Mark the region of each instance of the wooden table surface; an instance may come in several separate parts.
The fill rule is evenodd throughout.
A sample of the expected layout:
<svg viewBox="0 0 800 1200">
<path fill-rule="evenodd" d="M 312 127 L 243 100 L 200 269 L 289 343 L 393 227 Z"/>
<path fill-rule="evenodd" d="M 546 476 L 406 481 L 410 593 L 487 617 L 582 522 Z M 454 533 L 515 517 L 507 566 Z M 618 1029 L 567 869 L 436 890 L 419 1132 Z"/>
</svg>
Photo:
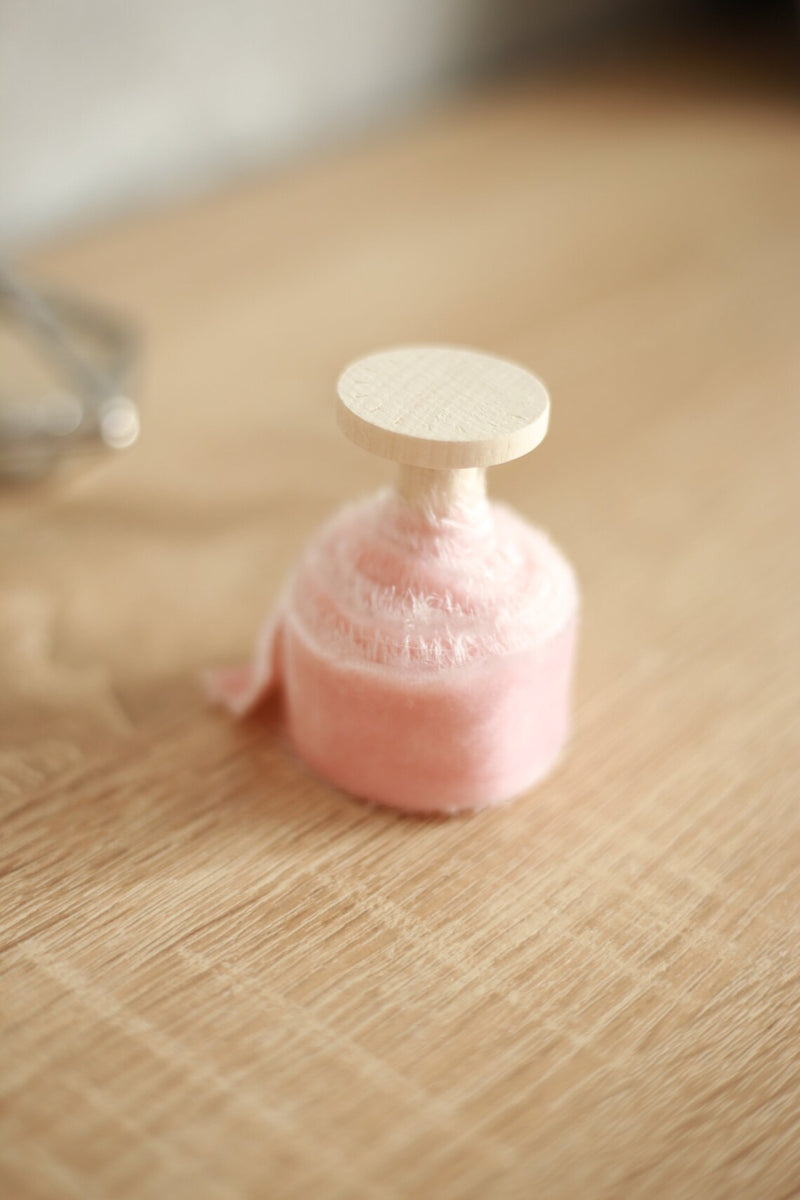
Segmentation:
<svg viewBox="0 0 800 1200">
<path fill-rule="evenodd" d="M 38 253 L 40 275 L 128 310 L 145 333 L 144 435 L 137 449 L 45 485 L 0 496 L 0 595 L 2 858 L 2 1196 L 40 1198 L 415 1197 L 743 1197 L 771 1200 L 800 1194 L 800 554 L 800 109 L 797 90 L 656 64 L 624 73 L 600 68 L 487 91 L 374 141 L 245 183 L 204 201 L 126 220 Z M 350 446 L 334 429 L 333 382 L 343 363 L 376 346 L 419 340 L 465 343 L 517 358 L 542 374 L 553 394 L 552 434 L 533 456 L 492 472 L 492 490 L 551 531 L 577 565 L 585 600 L 574 733 L 567 759 L 548 783 L 506 810 L 474 818 L 419 821 L 367 809 L 313 777 L 285 746 L 274 709 L 240 726 L 208 708 L 195 680 L 201 666 L 244 656 L 303 540 L 334 506 L 387 480 L 391 468 Z"/>
</svg>

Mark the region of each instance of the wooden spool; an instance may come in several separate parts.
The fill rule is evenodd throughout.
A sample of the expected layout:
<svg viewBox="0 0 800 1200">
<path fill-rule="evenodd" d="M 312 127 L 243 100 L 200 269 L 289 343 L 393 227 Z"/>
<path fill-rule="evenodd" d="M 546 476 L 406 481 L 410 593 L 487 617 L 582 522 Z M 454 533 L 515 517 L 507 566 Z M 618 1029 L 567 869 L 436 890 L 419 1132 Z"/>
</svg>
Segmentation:
<svg viewBox="0 0 800 1200">
<path fill-rule="evenodd" d="M 481 496 L 485 491 L 485 468 L 520 457 L 538 446 L 547 432 L 550 407 L 548 393 L 539 379 L 527 370 L 502 358 L 457 347 L 424 346 L 399 348 L 372 354 L 351 364 L 338 379 L 338 418 L 341 429 L 356 445 L 401 464 L 399 491 L 409 502 L 439 511 L 459 499 Z"/>
</svg>

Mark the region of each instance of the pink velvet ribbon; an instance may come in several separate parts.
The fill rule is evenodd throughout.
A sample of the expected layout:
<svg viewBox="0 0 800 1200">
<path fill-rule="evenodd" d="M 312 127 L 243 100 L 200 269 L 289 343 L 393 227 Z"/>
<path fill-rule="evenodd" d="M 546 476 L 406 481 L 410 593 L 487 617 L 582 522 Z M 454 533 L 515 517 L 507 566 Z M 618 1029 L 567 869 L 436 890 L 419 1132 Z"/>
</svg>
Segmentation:
<svg viewBox="0 0 800 1200">
<path fill-rule="evenodd" d="M 502 504 L 481 499 L 441 516 L 419 511 L 388 490 L 348 506 L 333 516 L 309 542 L 272 618 L 260 635 L 252 666 L 216 672 L 209 681 L 211 694 L 238 716 L 249 712 L 274 689 L 282 690 L 287 728 L 297 750 L 321 775 L 355 796 L 408 811 L 448 813 L 502 803 L 530 787 L 553 767 L 568 732 L 570 686 L 579 596 L 571 566 L 548 538 Z"/>
</svg>

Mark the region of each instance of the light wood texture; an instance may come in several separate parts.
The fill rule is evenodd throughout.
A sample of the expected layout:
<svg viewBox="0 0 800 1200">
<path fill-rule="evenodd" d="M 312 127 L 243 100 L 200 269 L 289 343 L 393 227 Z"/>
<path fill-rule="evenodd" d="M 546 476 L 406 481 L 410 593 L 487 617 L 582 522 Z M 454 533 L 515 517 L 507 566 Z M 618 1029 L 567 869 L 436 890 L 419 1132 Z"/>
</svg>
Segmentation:
<svg viewBox="0 0 800 1200">
<path fill-rule="evenodd" d="M 341 1197 L 788 1200 L 800 1187 L 800 664 L 798 538 L 800 419 L 800 115 L 797 94 L 702 63 L 592 72 L 485 95 L 378 142 L 184 207 L 102 229 L 38 256 L 41 273 L 138 315 L 147 340 L 142 442 L 127 455 L 0 500 L 2 891 L 1 1194 L 14 1200 Z M 507 810 L 471 819 L 421 821 L 366 809 L 317 780 L 285 749 L 273 710 L 240 726 L 207 707 L 194 679 L 201 666 L 245 655 L 305 537 L 340 502 L 386 481 L 387 465 L 349 445 L 335 428 L 332 381 L 343 364 L 375 347 L 424 341 L 483 346 L 540 370 L 557 401 L 551 434 L 536 455 L 498 471 L 492 490 L 548 529 L 576 562 L 585 597 L 574 736 L 565 764 L 544 787 Z"/>
<path fill-rule="evenodd" d="M 492 355 L 457 347 L 417 346 L 378 351 L 351 364 L 339 377 L 337 411 L 340 428 L 357 446 L 402 464 L 397 491 L 412 505 L 442 514 L 486 496 L 484 468 L 518 458 L 536 447 L 546 435 L 550 408 L 549 396 L 541 381 L 523 367 Z"/>
<path fill-rule="evenodd" d="M 353 443 L 390 460 L 422 468 L 441 469 L 486 467 L 521 457 L 540 443 L 546 434 L 550 407 L 546 389 L 534 375 L 520 366 L 497 357 L 465 348 L 427 346 L 400 348 L 377 352 L 353 363 L 341 374 L 338 384 L 340 426 Z"/>
<path fill-rule="evenodd" d="M 486 497 L 486 471 L 480 467 L 447 470 L 412 466 L 404 464 L 400 466 L 395 490 L 408 504 L 434 516 L 444 516 L 456 510 L 463 512 L 472 507 L 481 505 Z"/>
</svg>

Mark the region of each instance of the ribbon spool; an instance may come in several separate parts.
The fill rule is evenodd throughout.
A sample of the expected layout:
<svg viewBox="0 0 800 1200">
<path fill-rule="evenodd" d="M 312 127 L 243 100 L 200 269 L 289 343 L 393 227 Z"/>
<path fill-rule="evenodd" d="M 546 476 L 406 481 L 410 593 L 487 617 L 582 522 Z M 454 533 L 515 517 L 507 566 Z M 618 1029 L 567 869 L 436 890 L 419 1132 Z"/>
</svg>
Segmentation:
<svg viewBox="0 0 800 1200">
<path fill-rule="evenodd" d="M 385 351 L 359 360 L 346 369 L 338 383 L 339 426 L 356 445 L 401 464 L 397 486 L 342 509 L 308 543 L 249 674 L 218 676 L 216 690 L 236 711 L 244 711 L 275 684 L 283 689 L 287 729 L 298 752 L 325 778 L 363 799 L 409 811 L 451 813 L 499 804 L 528 789 L 552 768 L 567 736 L 578 601 L 574 575 L 567 561 L 549 539 L 504 505 L 486 499 L 485 469 L 530 452 L 546 435 L 550 405 L 545 387 L 531 372 L 497 357 L 457 348 L 423 347 Z"/>
</svg>

